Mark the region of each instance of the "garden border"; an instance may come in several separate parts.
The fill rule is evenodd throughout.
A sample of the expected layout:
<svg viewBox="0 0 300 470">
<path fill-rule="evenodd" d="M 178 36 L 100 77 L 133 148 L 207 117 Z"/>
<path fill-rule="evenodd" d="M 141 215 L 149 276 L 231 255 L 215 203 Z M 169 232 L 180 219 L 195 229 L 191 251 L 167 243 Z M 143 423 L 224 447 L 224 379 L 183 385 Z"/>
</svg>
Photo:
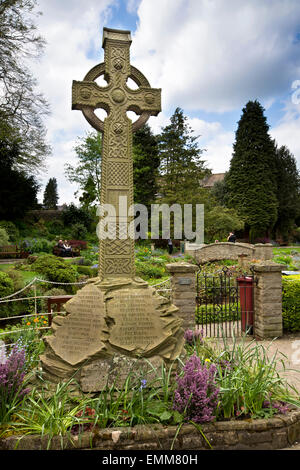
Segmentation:
<svg viewBox="0 0 300 470">
<path fill-rule="evenodd" d="M 293 409 L 286 415 L 280 415 L 267 419 L 221 421 L 202 425 L 201 429 L 206 438 L 191 424 L 183 424 L 176 438 L 179 426 L 164 426 L 159 424 L 149 425 L 138 425 L 134 427 L 124 427 L 100 429 L 92 433 L 86 432 L 79 436 L 72 436 L 73 444 L 67 437 L 63 437 L 64 449 L 72 450 L 84 450 L 88 449 L 103 450 L 170 450 L 174 441 L 173 450 L 210 450 L 205 438 L 210 442 L 213 450 L 273 450 L 285 448 L 300 440 L 300 410 Z M 17 450 L 46 450 L 50 436 L 25 435 L 21 440 L 19 436 L 10 436 L 6 438 L 0 439 L 0 450 L 14 450 L 17 444 Z M 50 450 L 61 450 L 61 436 L 54 436 L 50 446 Z"/>
</svg>

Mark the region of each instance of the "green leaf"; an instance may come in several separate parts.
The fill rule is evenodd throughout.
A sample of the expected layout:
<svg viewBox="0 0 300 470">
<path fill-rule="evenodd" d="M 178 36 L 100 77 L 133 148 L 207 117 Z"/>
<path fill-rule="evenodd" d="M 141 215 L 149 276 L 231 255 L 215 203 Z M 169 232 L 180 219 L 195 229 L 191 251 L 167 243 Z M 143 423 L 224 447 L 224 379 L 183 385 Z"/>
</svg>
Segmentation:
<svg viewBox="0 0 300 470">
<path fill-rule="evenodd" d="M 171 416 L 172 418 L 172 413 L 168 411 L 164 411 L 160 416 L 160 420 L 162 421 L 166 421 L 170 420 Z"/>
</svg>

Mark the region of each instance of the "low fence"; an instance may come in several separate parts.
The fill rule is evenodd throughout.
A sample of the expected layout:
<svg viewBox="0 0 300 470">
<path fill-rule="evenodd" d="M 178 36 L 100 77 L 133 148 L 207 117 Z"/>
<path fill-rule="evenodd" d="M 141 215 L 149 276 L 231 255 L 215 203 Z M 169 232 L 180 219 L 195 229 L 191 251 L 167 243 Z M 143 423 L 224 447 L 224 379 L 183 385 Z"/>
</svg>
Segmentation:
<svg viewBox="0 0 300 470">
<path fill-rule="evenodd" d="M 43 331 L 50 330 L 53 317 L 53 315 L 63 314 L 67 313 L 61 309 L 62 305 L 68 301 L 74 295 L 51 296 L 53 295 L 37 295 L 37 285 L 40 283 L 44 283 L 57 286 L 84 286 L 89 281 L 84 281 L 71 283 L 67 283 L 50 281 L 38 278 L 35 278 L 23 288 L 7 296 L 0 298 L 0 305 L 15 302 L 25 302 L 30 300 L 34 301 L 33 313 L 31 313 L 20 315 L 14 315 L 0 318 L 0 329 L 2 329 L 2 325 L 6 324 L 12 321 L 27 319 L 29 323 L 33 325 L 32 327 L 21 328 L 0 332 L 0 349 L 3 339 L 16 334 L 19 333 L 31 331 Z M 161 295 L 167 298 L 171 298 L 171 291 L 170 278 L 161 282 L 151 286 Z M 45 300 L 48 304 L 48 310 L 43 312 L 38 312 L 38 300 Z M 32 289 L 34 295 L 23 297 L 18 296 L 27 290 Z M 52 305 L 58 305 L 59 307 L 58 311 L 53 312 Z M 40 319 L 42 319 L 45 326 L 38 325 Z M 9 341 L 9 346 L 13 346 L 17 343 Z"/>
</svg>

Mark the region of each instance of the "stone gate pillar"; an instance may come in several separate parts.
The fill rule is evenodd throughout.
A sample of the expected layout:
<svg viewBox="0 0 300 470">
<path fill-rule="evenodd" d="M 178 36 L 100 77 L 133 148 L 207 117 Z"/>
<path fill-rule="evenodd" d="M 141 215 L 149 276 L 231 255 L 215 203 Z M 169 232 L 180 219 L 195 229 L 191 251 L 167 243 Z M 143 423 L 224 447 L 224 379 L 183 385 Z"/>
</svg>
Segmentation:
<svg viewBox="0 0 300 470">
<path fill-rule="evenodd" d="M 283 332 L 282 327 L 282 271 L 285 267 L 284 265 L 277 264 L 270 261 L 266 261 L 253 266 L 254 271 L 257 282 L 254 289 L 254 335 L 256 339 L 263 339 L 281 337 Z"/>
<path fill-rule="evenodd" d="M 167 264 L 166 267 L 171 275 L 171 286 L 172 292 L 171 297 L 171 301 L 179 310 L 176 315 L 183 319 L 182 327 L 184 330 L 196 327 L 195 317 L 197 289 L 196 286 L 196 271 L 198 271 L 198 266 L 184 262 L 179 262 L 177 263 Z"/>
</svg>

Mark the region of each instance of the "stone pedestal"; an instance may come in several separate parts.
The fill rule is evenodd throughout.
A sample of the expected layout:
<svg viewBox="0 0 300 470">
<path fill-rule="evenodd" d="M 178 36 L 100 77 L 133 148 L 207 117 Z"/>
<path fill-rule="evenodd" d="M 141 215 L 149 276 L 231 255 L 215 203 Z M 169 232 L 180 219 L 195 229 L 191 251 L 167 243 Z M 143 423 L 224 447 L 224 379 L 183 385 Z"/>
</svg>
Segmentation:
<svg viewBox="0 0 300 470">
<path fill-rule="evenodd" d="M 150 361 L 155 370 L 164 362 L 166 366 L 180 356 L 184 345 L 182 321 L 175 313 L 179 310 L 169 300 L 162 297 L 142 279 L 108 279 L 104 281 L 94 278 L 65 304 L 66 316 L 57 316 L 53 321 L 53 335 L 44 337 L 46 348 L 40 359 L 46 380 L 56 383 L 74 377 L 79 383 L 84 392 L 99 392 L 114 382 L 121 386 L 132 368 L 142 367 L 144 357 Z"/>
<path fill-rule="evenodd" d="M 254 251 L 253 256 L 255 259 L 262 260 L 272 260 L 273 256 L 273 248 L 272 244 L 268 243 L 264 244 L 255 244 L 254 247 Z"/>
<path fill-rule="evenodd" d="M 268 261 L 253 266 L 257 284 L 254 290 L 254 309 L 255 313 L 254 318 L 254 336 L 258 339 L 265 339 L 278 337 L 282 336 L 282 275 L 281 273 L 285 266 Z"/>
<path fill-rule="evenodd" d="M 197 293 L 196 284 L 196 272 L 199 268 L 195 265 L 183 262 L 179 262 L 166 265 L 167 270 L 171 273 L 171 285 L 172 293 L 171 298 L 172 302 L 179 309 L 178 314 L 183 321 L 182 326 L 184 330 L 196 327 L 195 326 L 195 320 L 196 298 Z"/>
</svg>

